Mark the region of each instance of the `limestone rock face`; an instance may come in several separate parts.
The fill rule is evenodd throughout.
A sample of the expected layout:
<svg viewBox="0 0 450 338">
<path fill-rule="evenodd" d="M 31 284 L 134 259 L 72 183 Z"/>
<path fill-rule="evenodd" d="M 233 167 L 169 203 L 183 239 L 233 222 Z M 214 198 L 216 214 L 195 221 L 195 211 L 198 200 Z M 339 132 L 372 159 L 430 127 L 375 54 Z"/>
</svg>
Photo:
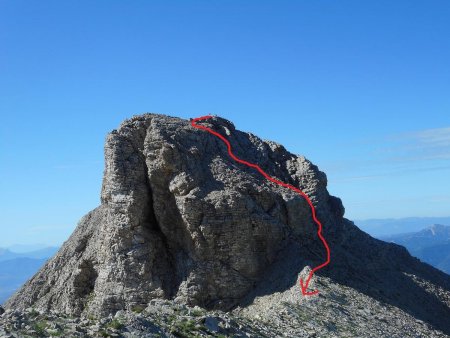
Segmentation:
<svg viewBox="0 0 450 338">
<path fill-rule="evenodd" d="M 100 206 L 81 219 L 75 231 L 56 255 L 6 303 L 6 307 L 22 309 L 32 306 L 41 311 L 58 311 L 73 315 L 87 314 L 104 315 L 146 306 L 152 299 L 163 298 L 190 305 L 225 310 L 250 302 L 259 295 L 287 289 L 297 282 L 297 275 L 306 266 L 315 266 L 325 261 L 325 251 L 317 236 L 317 229 L 306 201 L 296 193 L 269 182 L 254 170 L 233 161 L 220 140 L 204 131 L 193 128 L 187 120 L 152 114 L 146 114 L 129 119 L 107 136 L 105 148 L 105 167 Z M 428 276 L 426 280 L 450 291 L 450 282 L 447 276 L 411 257 L 402 247 L 378 241 L 363 233 L 343 217 L 344 209 L 340 200 L 328 194 L 326 175 L 304 157 L 289 153 L 283 146 L 237 130 L 229 121 L 217 117 L 201 123 L 228 137 L 236 156 L 258 164 L 270 175 L 302 189 L 312 200 L 332 251 L 332 264 L 321 272 L 336 281 L 404 309 L 443 330 L 450 329 L 450 324 L 445 324 L 445 317 L 450 315 L 449 306 L 427 297 L 428 293 L 416 286 L 408 275 Z M 416 304 L 425 301 L 421 308 Z"/>
</svg>

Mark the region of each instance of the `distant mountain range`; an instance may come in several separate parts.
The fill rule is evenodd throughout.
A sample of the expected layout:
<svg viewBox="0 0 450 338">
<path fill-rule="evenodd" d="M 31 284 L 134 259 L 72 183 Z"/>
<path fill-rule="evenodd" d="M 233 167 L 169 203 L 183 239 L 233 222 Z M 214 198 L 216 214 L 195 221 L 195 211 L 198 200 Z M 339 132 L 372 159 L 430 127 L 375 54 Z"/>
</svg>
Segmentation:
<svg viewBox="0 0 450 338">
<path fill-rule="evenodd" d="M 47 259 L 52 256 L 57 252 L 58 248 L 56 247 L 49 247 L 45 248 L 28 252 L 18 252 L 12 251 L 9 247 L 8 249 L 0 248 L 0 262 L 6 261 L 18 258 L 22 258 L 43 259 Z"/>
<path fill-rule="evenodd" d="M 388 242 L 392 242 L 406 247 L 412 255 L 429 264 L 449 274 L 450 274 L 450 226 L 435 224 L 427 228 L 417 232 L 412 232 L 378 237 L 381 239 Z"/>
<path fill-rule="evenodd" d="M 356 220 L 353 221 L 359 228 L 374 237 L 379 238 L 384 236 L 388 236 L 396 234 L 402 234 L 420 231 L 432 224 L 450 224 L 450 217 L 407 217 L 409 218 L 387 219 L 378 219 Z"/>
<path fill-rule="evenodd" d="M 40 250 L 42 249 L 46 249 L 50 247 L 54 247 L 47 244 L 37 243 L 33 243 L 31 244 L 15 244 L 8 246 L 7 245 L 8 250 L 12 251 L 16 253 L 27 253 Z"/>
<path fill-rule="evenodd" d="M 18 252 L 12 251 L 12 248 L 0 248 L 0 305 L 8 298 L 24 283 L 35 274 L 44 263 L 58 251 L 58 247 L 49 247 L 27 252 Z"/>
</svg>

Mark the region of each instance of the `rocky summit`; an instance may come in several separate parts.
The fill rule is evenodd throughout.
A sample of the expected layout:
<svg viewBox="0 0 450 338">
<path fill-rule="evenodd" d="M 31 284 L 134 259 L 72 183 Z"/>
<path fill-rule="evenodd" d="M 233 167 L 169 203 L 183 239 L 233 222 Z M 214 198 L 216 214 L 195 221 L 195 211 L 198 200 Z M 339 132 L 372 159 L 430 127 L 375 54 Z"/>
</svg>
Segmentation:
<svg viewBox="0 0 450 338">
<path fill-rule="evenodd" d="M 100 206 L 83 217 L 74 232 L 54 257 L 6 303 L 0 313 L 0 336 L 111 336 L 140 337 L 167 336 L 304 337 L 315 336 L 338 337 L 444 337 L 450 334 L 450 276 L 412 257 L 403 247 L 372 238 L 344 217 L 344 208 L 340 199 L 327 193 L 327 176 L 304 157 L 290 153 L 281 145 L 235 129 L 230 121 L 217 117 L 200 122 L 228 139 L 236 156 L 258 165 L 271 176 L 299 188 L 309 196 L 315 208 L 331 251 L 331 263 L 314 275 L 308 290 L 319 290 L 319 295 L 303 296 L 299 286 L 299 277 L 305 279 L 310 269 L 325 262 L 326 254 L 306 200 L 297 193 L 268 181 L 260 173 L 231 159 L 223 141 L 204 131 L 194 128 L 188 120 L 153 114 L 146 114 L 128 119 L 106 137 L 105 164 Z"/>
</svg>

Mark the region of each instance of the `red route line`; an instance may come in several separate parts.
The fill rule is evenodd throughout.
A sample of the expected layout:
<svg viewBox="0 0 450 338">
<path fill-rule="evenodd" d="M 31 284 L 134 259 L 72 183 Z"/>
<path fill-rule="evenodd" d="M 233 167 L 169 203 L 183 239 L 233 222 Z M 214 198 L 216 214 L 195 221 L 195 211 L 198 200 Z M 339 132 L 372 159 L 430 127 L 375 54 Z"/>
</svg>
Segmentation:
<svg viewBox="0 0 450 338">
<path fill-rule="evenodd" d="M 257 165 L 246 161 L 239 158 L 233 154 L 230 143 L 224 136 L 207 127 L 195 123 L 197 122 L 213 118 L 213 116 L 209 115 L 191 119 L 191 125 L 195 128 L 204 130 L 221 139 L 226 144 L 230 157 L 237 162 L 255 169 L 268 180 L 279 185 L 292 190 L 298 193 L 306 200 L 310 207 L 312 213 L 312 217 L 318 228 L 317 233 L 327 252 L 327 258 L 325 262 L 311 269 L 305 283 L 300 277 L 300 285 L 302 294 L 310 296 L 318 293 L 318 290 L 308 292 L 307 289 L 313 275 L 318 270 L 323 268 L 330 263 L 330 250 L 328 245 L 322 234 L 322 225 L 316 216 L 316 211 L 309 197 L 301 190 L 293 186 L 270 176 Z"/>
</svg>

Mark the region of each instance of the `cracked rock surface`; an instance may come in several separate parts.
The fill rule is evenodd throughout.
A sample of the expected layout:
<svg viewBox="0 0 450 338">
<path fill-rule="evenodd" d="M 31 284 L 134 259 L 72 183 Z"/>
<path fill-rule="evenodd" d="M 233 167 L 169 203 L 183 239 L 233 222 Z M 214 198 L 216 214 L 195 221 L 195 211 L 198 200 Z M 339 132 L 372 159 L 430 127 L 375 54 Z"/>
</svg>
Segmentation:
<svg viewBox="0 0 450 338">
<path fill-rule="evenodd" d="M 4 305 L 7 311 L 24 311 L 31 308 L 40 313 L 56 313 L 79 317 L 107 318 L 119 312 L 132 313 L 134 309 L 146 309 L 152 301 L 164 299 L 174 306 L 200 307 L 206 311 L 239 311 L 251 317 L 255 311 L 265 315 L 264 306 L 258 307 L 261 302 L 273 302 L 269 295 L 280 295 L 298 287 L 298 274 L 308 266 L 316 266 L 325 260 L 325 251 L 317 236 L 317 229 L 306 201 L 294 192 L 269 182 L 257 172 L 230 159 L 225 146 L 219 139 L 203 131 L 193 128 L 188 120 L 153 114 L 146 114 L 128 119 L 117 129 L 107 135 L 105 147 L 105 167 L 101 196 L 101 205 L 82 218 L 75 231 L 53 258 Z M 203 123 L 228 138 L 236 156 L 260 165 L 269 175 L 300 188 L 309 196 L 315 207 L 331 250 L 331 264 L 314 276 L 310 289 L 321 289 L 320 278 L 328 282 L 323 285 L 339 285 L 363 297 L 368 302 L 395 309 L 444 333 L 450 334 L 449 276 L 410 256 L 403 247 L 373 239 L 344 217 L 344 208 L 340 200 L 327 192 L 327 176 L 304 157 L 293 154 L 277 143 L 262 140 L 254 135 L 236 130 L 233 124 L 225 119 L 216 117 Z M 319 303 L 322 298 L 332 297 L 332 291 L 321 293 L 313 302 Z M 212 319 L 205 322 L 209 331 L 220 324 Z M 304 301 L 301 293 L 295 296 Z M 299 318 L 295 324 L 302 326 Z"/>
</svg>

